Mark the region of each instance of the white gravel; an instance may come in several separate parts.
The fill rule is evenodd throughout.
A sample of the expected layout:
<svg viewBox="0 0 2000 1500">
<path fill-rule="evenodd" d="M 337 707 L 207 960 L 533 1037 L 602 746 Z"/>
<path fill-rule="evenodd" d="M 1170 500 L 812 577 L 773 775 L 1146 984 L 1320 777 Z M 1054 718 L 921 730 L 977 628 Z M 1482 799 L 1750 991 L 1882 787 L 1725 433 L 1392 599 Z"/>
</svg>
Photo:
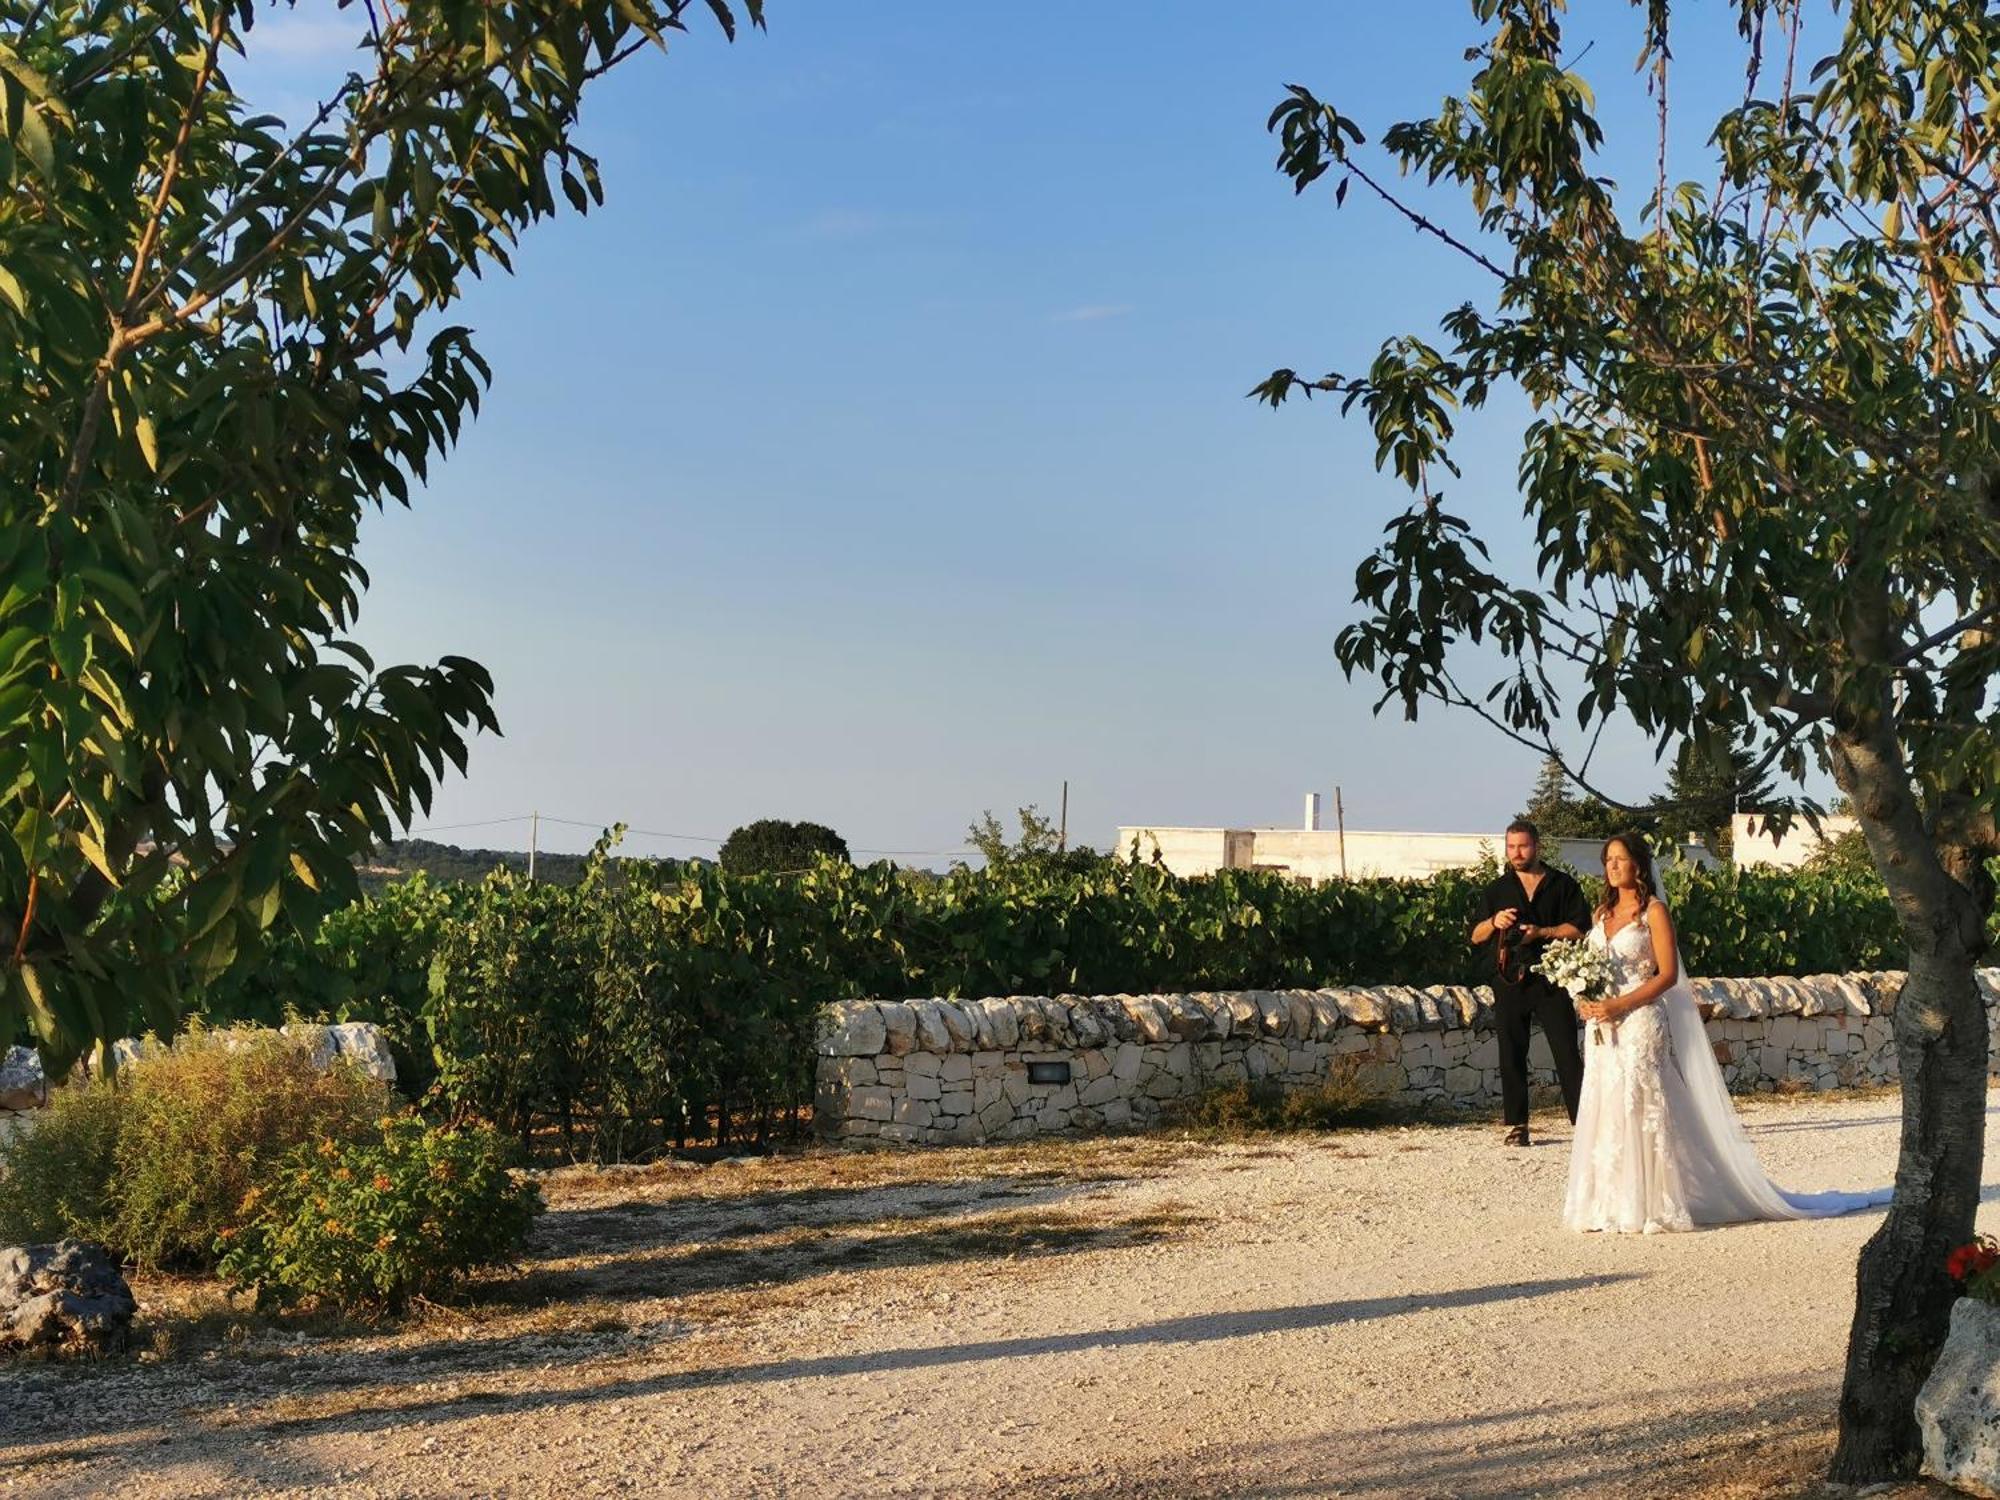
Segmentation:
<svg viewBox="0 0 2000 1500">
<path fill-rule="evenodd" d="M 1187 1223 L 1121 1248 L 872 1267 L 801 1282 L 730 1324 L 508 1349 L 465 1347 L 396 1367 L 386 1357 L 286 1402 L 282 1361 L 0 1374 L 0 1491 L 41 1497 L 306 1495 L 1067 1496 L 1583 1496 L 1803 1494 L 1828 1453 L 1857 1252 L 1880 1214 L 1652 1237 L 1578 1237 L 1557 1225 L 1569 1129 L 1545 1117 L 1530 1151 L 1505 1150 L 1493 1125 L 1440 1126 L 1297 1138 L 1197 1154 L 1135 1182 L 1062 1184 L 1034 1200 L 1119 1219 L 1186 1213 Z M 1895 1157 L 1897 1100 L 1882 1096 L 1749 1103 L 1745 1112 L 1766 1167 L 1788 1188 L 1866 1187 L 1888 1181 Z"/>
</svg>

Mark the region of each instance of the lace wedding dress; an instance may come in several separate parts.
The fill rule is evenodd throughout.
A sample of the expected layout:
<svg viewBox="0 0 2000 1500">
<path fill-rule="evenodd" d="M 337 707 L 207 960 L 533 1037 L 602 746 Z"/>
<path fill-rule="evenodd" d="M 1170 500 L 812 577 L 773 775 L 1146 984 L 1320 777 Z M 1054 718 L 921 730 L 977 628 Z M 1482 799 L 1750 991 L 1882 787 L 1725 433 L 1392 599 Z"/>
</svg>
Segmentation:
<svg viewBox="0 0 2000 1500">
<path fill-rule="evenodd" d="M 1584 1045 L 1585 1069 L 1563 1213 L 1564 1226 L 1581 1231 L 1645 1232 L 1686 1231 L 1703 1225 L 1832 1216 L 1888 1202 L 1891 1191 L 1786 1193 L 1766 1177 L 1734 1108 L 1682 970 L 1672 988 L 1616 1023 L 1587 1025 Z M 1624 994 L 1658 973 L 1648 923 L 1641 917 L 1608 938 L 1601 918 L 1586 940 L 1610 955 L 1618 993 Z"/>
</svg>

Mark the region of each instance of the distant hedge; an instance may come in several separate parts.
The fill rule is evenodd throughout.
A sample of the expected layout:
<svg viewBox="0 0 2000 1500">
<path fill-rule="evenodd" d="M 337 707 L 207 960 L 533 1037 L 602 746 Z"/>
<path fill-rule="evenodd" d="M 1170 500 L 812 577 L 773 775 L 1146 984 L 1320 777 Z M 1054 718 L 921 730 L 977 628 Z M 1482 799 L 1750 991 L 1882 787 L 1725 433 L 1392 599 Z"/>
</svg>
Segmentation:
<svg viewBox="0 0 2000 1500">
<path fill-rule="evenodd" d="M 769 1129 L 810 1099 L 814 1008 L 836 998 L 1128 992 L 1486 982 L 1486 959 L 1464 941 L 1476 894 L 1493 869 L 1446 872 L 1422 881 L 1372 879 L 1311 885 L 1253 870 L 1182 879 L 1154 866 L 1106 861 L 1086 871 L 1029 861 L 938 878 L 828 861 L 801 875 L 731 876 L 717 869 L 597 860 L 576 887 L 531 884 L 504 870 L 475 885 L 407 881 L 331 916 L 312 940 L 283 943 L 257 977 L 205 998 L 215 1019 L 276 1019 L 285 1011 L 384 1023 L 413 1078 L 450 1114 L 482 1117 L 526 1137 L 540 1124 L 556 1125 L 573 1153 L 618 1158 L 690 1138 Z M 1664 878 L 1693 974 L 1755 976 L 1902 967 L 1900 939 L 1886 895 L 1872 873 L 1673 868 Z"/>
</svg>

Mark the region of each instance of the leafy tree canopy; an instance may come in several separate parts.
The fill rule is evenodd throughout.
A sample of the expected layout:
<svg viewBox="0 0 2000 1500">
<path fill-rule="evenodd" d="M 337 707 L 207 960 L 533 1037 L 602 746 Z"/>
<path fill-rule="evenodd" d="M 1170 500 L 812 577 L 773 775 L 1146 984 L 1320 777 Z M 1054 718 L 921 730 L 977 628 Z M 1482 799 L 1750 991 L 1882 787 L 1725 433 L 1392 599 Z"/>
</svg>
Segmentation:
<svg viewBox="0 0 2000 1500">
<path fill-rule="evenodd" d="M 1051 869 L 1059 868 L 1081 873 L 1103 864 L 1105 857 L 1089 846 L 1065 846 L 1057 822 L 1042 815 L 1035 803 L 1017 809 L 1018 837 L 1010 841 L 1003 826 L 989 808 L 968 828 L 967 841 L 983 858 L 985 868 L 990 870 L 1009 865 L 1031 864 Z"/>
<path fill-rule="evenodd" d="M 1733 849 L 1733 819 L 1736 813 L 1762 813 L 1777 797 L 1769 776 L 1759 769 L 1751 748 L 1735 740 L 1720 744 L 1721 758 L 1711 758 L 1694 739 L 1682 740 L 1672 762 L 1666 795 L 1658 801 L 1658 829 L 1678 840 L 1695 838 L 1719 856 L 1729 857 Z"/>
<path fill-rule="evenodd" d="M 762 819 L 735 829 L 722 844 L 717 858 L 723 870 L 731 874 L 790 872 L 810 869 L 821 858 L 830 858 L 845 864 L 851 862 L 847 844 L 833 829 L 817 823 Z"/>
<path fill-rule="evenodd" d="M 1633 828 L 1634 818 L 1596 797 L 1572 795 L 1567 775 L 1559 760 L 1546 757 L 1522 817 L 1534 822 L 1543 839 L 1572 838 L 1604 839 Z"/>
<path fill-rule="evenodd" d="M 1863 1257 L 1834 1477 L 1881 1480 L 1912 1467 L 1919 1449 L 1912 1402 L 1945 1331 L 1952 1289 L 1936 1267 L 1971 1232 L 1980 1189 L 1987 1019 L 1973 975 L 1994 893 L 1984 862 L 1999 849 L 2000 723 L 1990 697 L 2000 652 L 2000 14 L 1982 0 L 1853 0 L 1830 11 L 1791 0 L 1735 0 L 1744 87 L 1693 163 L 1675 153 L 1668 106 L 1674 57 L 1668 0 L 1635 0 L 1632 31 L 1654 106 L 1632 121 L 1651 179 L 1628 194 L 1603 174 L 1604 129 L 1556 0 L 1471 0 L 1486 33 L 1463 91 L 1370 141 L 1362 125 L 1299 85 L 1273 111 L 1280 167 L 1300 191 L 1327 178 L 1338 200 L 1366 196 L 1475 269 L 1484 293 L 1442 313 L 1439 334 L 1394 337 L 1359 371 L 1307 377 L 1283 368 L 1256 389 L 1269 402 L 1324 393 L 1372 427 L 1380 463 L 1416 496 L 1356 575 L 1365 617 L 1340 636 L 1338 659 L 1413 717 L 1426 702 L 1457 706 L 1558 757 L 1564 735 L 1624 714 L 1666 747 L 1684 738 L 1711 764 L 1748 745 L 1752 777 L 1774 770 L 1795 784 L 1823 764 L 1851 799 L 1909 941 L 1911 974 L 1896 1011 L 1905 1123 L 1899 1197 Z M 1452 500 L 1458 422 L 1500 392 L 1523 394 L 1533 411 L 1521 438 L 1518 480 L 1538 552 L 1533 578 L 1503 577 Z M 1491 684 L 1463 680 L 1462 645 L 1485 642 L 1505 663 Z"/>
<path fill-rule="evenodd" d="M 182 989 L 245 963 L 273 924 L 310 923 L 325 899 L 353 893 L 353 859 L 423 809 L 447 766 L 464 767 L 468 732 L 494 728 L 488 674 L 468 659 L 380 668 L 348 638 L 366 579 L 354 550 L 366 509 L 409 498 L 476 411 L 488 373 L 467 330 L 438 320 L 470 274 L 509 268 L 518 234 L 566 200 L 580 212 L 602 198 L 596 165 L 571 139 L 583 91 L 626 57 L 684 27 L 686 12 L 762 22 L 757 0 L 420 0 L 354 9 L 357 66 L 309 120 L 255 115 L 230 82 L 231 65 L 260 44 L 255 0 L 0 0 L 0 603 L 0 1035 L 26 1023 L 52 1066 L 140 1026 L 171 1029 Z"/>
</svg>

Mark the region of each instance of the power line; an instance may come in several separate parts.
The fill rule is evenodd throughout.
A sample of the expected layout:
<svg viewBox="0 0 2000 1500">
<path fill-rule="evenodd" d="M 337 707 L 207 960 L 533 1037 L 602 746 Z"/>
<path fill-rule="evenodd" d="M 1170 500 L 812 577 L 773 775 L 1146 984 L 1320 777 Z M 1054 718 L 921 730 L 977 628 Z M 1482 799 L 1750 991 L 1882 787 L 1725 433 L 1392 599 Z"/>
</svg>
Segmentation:
<svg viewBox="0 0 2000 1500">
<path fill-rule="evenodd" d="M 533 813 L 464 823 L 418 825 L 407 829 L 406 833 L 411 834 L 500 825 L 535 820 L 581 828 L 603 831 L 612 827 L 614 821 L 580 820 Z M 852 846 L 851 853 L 891 857 L 984 858 L 979 852 L 966 847 L 942 850 L 893 849 Z M 726 839 L 711 836 L 643 829 L 629 826 L 625 829 L 627 835 L 674 841 L 702 843 L 719 847 Z"/>
<path fill-rule="evenodd" d="M 531 815 L 518 815 L 518 816 L 449 824 L 431 824 L 412 826 L 404 831 L 409 834 L 424 832 L 447 831 L 470 828 L 492 826 L 528 820 Z"/>
</svg>

